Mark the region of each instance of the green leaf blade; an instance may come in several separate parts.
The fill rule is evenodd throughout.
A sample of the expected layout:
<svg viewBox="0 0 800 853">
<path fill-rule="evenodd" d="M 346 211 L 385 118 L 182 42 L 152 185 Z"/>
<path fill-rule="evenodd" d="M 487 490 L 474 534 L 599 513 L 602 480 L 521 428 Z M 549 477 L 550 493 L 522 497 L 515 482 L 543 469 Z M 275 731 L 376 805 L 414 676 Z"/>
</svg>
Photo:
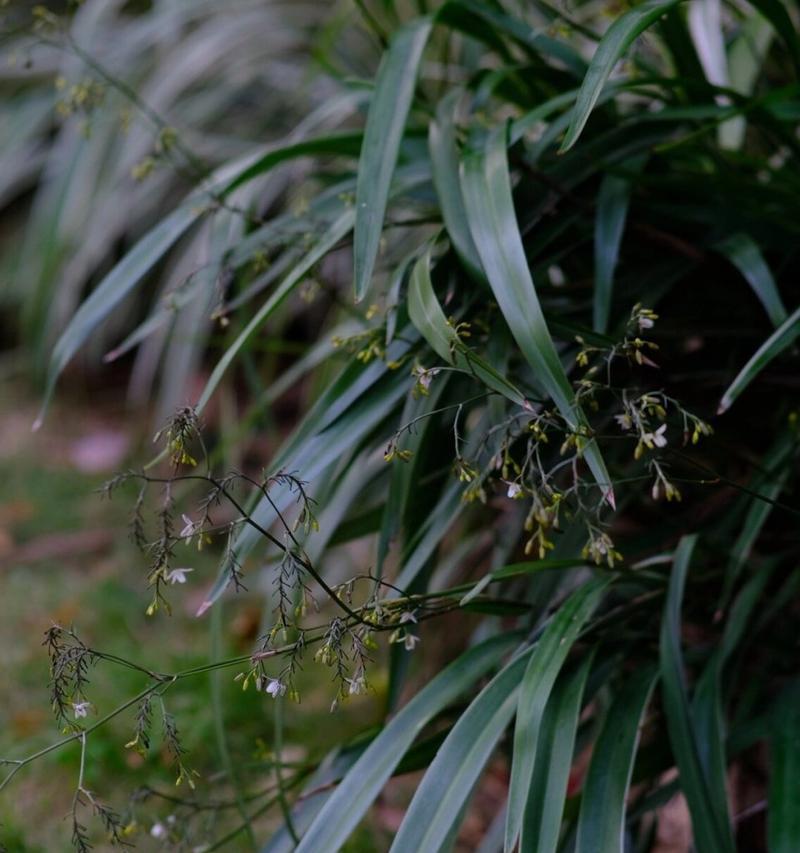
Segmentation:
<svg viewBox="0 0 800 853">
<path fill-rule="evenodd" d="M 749 284 L 764 308 L 774 326 L 779 327 L 786 319 L 788 315 L 771 272 L 756 243 L 746 233 L 736 233 L 717 244 L 718 249 L 740 272 Z"/>
<path fill-rule="evenodd" d="M 772 360 L 776 358 L 794 342 L 800 334 L 800 307 L 792 313 L 758 349 L 735 378 L 723 395 L 718 408 L 718 414 L 722 414 L 728 410 L 740 395 Z"/>
<path fill-rule="evenodd" d="M 436 190 L 447 234 L 457 254 L 468 271 L 476 280 L 484 280 L 479 257 L 469 229 L 459 178 L 458 164 L 459 160 L 454 113 L 461 92 L 457 90 L 444 98 L 437 107 L 436 118 L 430 124 L 428 141 L 434 185 Z"/>
<path fill-rule="evenodd" d="M 443 743 L 418 788 L 392 845 L 390 853 L 401 853 L 412 850 L 422 853 L 437 853 L 457 829 L 460 817 L 471 793 L 497 742 L 513 716 L 520 679 L 531 652 L 527 652 L 519 656 L 501 671 L 480 693 L 461 717 Z"/>
<path fill-rule="evenodd" d="M 570 650 L 584 624 L 597 605 L 608 583 L 609 579 L 592 579 L 573 593 L 557 612 L 543 634 L 528 662 L 521 685 L 514 736 L 514 747 L 509 794 L 505 838 L 506 853 L 513 850 L 522 828 L 524 813 L 535 765 L 539 732 L 546 706 L 554 684 Z"/>
<path fill-rule="evenodd" d="M 430 274 L 431 251 L 430 247 L 413 267 L 408 288 L 408 310 L 411 321 L 436 354 L 447 364 L 453 364 L 453 348 L 458 339 L 454 330 L 450 325 L 434 292 Z"/>
<path fill-rule="evenodd" d="M 555 853 L 558 844 L 584 690 L 593 657 L 590 653 L 578 670 L 567 679 L 559 677 L 547 705 L 541 727 L 532 782 L 525 810 L 520 845 L 523 850 L 535 850 L 539 853 Z"/>
<path fill-rule="evenodd" d="M 768 846 L 771 853 L 793 853 L 800 848 L 800 810 L 798 806 L 800 799 L 800 686 L 796 683 L 788 690 L 788 696 L 780 703 L 770 744 L 771 768 L 768 805 Z"/>
<path fill-rule="evenodd" d="M 398 30 L 381 64 L 368 114 L 359 164 L 356 191 L 356 213 L 354 243 L 355 299 L 359 301 L 364 298 L 370 283 L 378 252 L 390 187 L 408 114 L 412 103 L 418 68 L 432 25 L 431 18 L 421 18 Z"/>
<path fill-rule="evenodd" d="M 646 0 L 617 19 L 608 30 L 599 44 L 585 76 L 576 100 L 573 116 L 560 149 L 564 153 L 573 146 L 579 137 L 616 63 L 635 39 L 680 0 Z"/>
<path fill-rule="evenodd" d="M 577 853 L 623 853 L 626 803 L 640 731 L 641 722 L 658 675 L 653 669 L 643 669 L 628 678 L 614 700 L 593 750 L 592 758 L 583 788 L 575 849 Z"/>
<path fill-rule="evenodd" d="M 434 291 L 430 275 L 430 248 L 415 264 L 409 281 L 408 298 L 408 308 L 411 321 L 434 350 L 446 363 L 472 375 L 492 390 L 503 395 L 518 405 L 527 406 L 527 402 L 520 391 L 485 360 L 462 343 L 453 327 L 448 321 Z"/>
<path fill-rule="evenodd" d="M 550 335 L 528 266 L 514 209 L 504 132 L 495 132 L 490 136 L 485 148 L 467 157 L 462 164 L 462 184 L 471 232 L 493 292 L 513 336 L 525 357 L 571 429 L 577 430 L 585 425 L 585 419 L 574 399 L 574 394 Z M 596 443 L 591 439 L 584 449 L 584 457 L 607 500 L 613 505 L 614 499 L 610 478 Z"/>
<path fill-rule="evenodd" d="M 343 779 L 336 791 L 326 802 L 301 840 L 296 853 L 316 853 L 321 850 L 337 850 L 342 846 L 374 800 L 403 756 L 427 722 L 452 702 L 505 655 L 519 639 L 516 635 L 508 634 L 488 641 L 468 651 L 445 669 L 421 691 L 389 722 Z"/>
<path fill-rule="evenodd" d="M 696 843 L 699 849 L 733 853 L 734 845 L 726 805 L 723 812 L 721 805 L 725 800 L 725 792 L 712 790 L 711 784 L 720 780 L 710 779 L 703 765 L 697 733 L 692 720 L 681 648 L 681 604 L 690 561 L 697 536 L 683 536 L 676 550 L 661 627 L 660 652 L 663 702 L 668 734 L 680 775 L 681 787 L 687 799 Z"/>
<path fill-rule="evenodd" d="M 630 199 L 632 184 L 631 176 L 608 174 L 603 178 L 598 195 L 594 239 L 595 279 L 593 297 L 593 327 L 596 332 L 606 333 L 608 329 L 613 287 L 614 273 L 617 265 Z M 645 162 L 645 157 L 638 157 L 627 165 L 634 174 L 638 174 Z"/>
</svg>

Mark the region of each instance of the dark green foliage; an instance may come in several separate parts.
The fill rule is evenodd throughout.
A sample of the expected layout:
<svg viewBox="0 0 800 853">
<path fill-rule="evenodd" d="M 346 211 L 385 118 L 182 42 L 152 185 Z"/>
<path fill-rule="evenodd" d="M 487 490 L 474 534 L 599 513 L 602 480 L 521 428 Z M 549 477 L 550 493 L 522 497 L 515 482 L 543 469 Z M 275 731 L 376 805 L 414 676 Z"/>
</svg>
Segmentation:
<svg viewBox="0 0 800 853">
<path fill-rule="evenodd" d="M 388 715 L 362 752 L 335 751 L 309 780 L 299 773 L 273 803 L 286 824 L 265 850 L 333 851 L 345 844 L 403 761 L 427 768 L 391 848 L 399 853 L 450 849 L 487 768 L 508 766 L 510 777 L 503 848 L 528 850 L 645 851 L 652 816 L 672 790 L 684 793 L 699 851 L 733 851 L 742 828 L 726 786 L 755 729 L 770 740 L 769 849 L 795 850 L 799 768 L 795 638 L 785 623 L 797 606 L 798 538 L 797 280 L 800 195 L 796 4 L 661 0 L 624 4 L 449 1 L 436 4 L 358 3 L 360 36 L 350 54 L 329 49 L 323 64 L 343 108 L 321 133 L 310 121 L 272 146 L 219 162 L 187 196 L 148 225 L 75 311 L 52 351 L 46 397 L 71 359 L 134 293 L 142 296 L 162 264 L 195 264 L 198 269 L 169 286 L 174 335 L 192 331 L 191 358 L 208 366 L 205 387 L 190 401 L 193 435 L 168 439 L 156 470 L 185 501 L 193 478 L 213 487 L 203 522 L 189 532 L 217 542 L 223 561 L 199 614 L 265 571 L 276 585 L 261 644 L 240 676 L 277 699 L 291 695 L 301 658 L 333 682 L 334 705 L 370 688 L 376 648 L 389 638 Z M 214 526 L 208 506 L 231 498 L 218 479 L 288 388 L 286 375 L 300 388 L 300 418 L 258 475 L 237 480 L 237 520 Z M 221 392 L 239 394 L 244 429 L 231 436 L 221 429 L 196 453 L 201 417 Z M 157 605 L 175 568 L 169 491 L 150 579 Z M 162 303 L 120 328 L 117 355 L 168 326 Z M 372 551 L 344 576 L 328 566 L 334 549 L 368 536 Z M 269 348 L 303 327 L 301 353 L 289 364 L 277 364 Z M 190 780 L 172 716 L 163 711 L 164 734 L 182 778 Z M 175 385 L 168 355 L 161 374 L 176 403 L 187 401 L 188 383 Z M 302 183 L 260 199 L 303 160 Z M 567 788 L 568 768 L 592 744 L 588 770 Z M 150 723 L 147 693 L 135 731 L 146 748 Z M 305 616 L 320 597 L 326 622 Z"/>
</svg>

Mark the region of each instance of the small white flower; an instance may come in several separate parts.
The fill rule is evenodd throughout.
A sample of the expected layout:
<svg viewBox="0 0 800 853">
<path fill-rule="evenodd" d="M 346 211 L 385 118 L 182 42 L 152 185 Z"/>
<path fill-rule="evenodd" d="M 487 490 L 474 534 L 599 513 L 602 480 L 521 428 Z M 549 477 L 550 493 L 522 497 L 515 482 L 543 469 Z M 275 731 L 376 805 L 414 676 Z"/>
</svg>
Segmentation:
<svg viewBox="0 0 800 853">
<path fill-rule="evenodd" d="M 522 488 L 520 484 L 512 482 L 508 484 L 507 497 L 513 499 L 517 498 L 522 492 Z"/>
<path fill-rule="evenodd" d="M 195 533 L 197 528 L 197 526 L 194 521 L 185 514 L 182 514 L 182 519 L 184 523 L 184 526 L 180 533 L 180 537 L 185 539 L 190 540 Z"/>
<path fill-rule="evenodd" d="M 640 316 L 638 319 L 638 323 L 640 330 L 649 329 L 654 327 L 654 320 L 649 317 L 645 316 Z"/>
<path fill-rule="evenodd" d="M 426 369 L 420 365 L 416 365 L 413 371 L 413 374 L 419 384 L 424 391 L 428 391 L 433 379 L 439 371 L 436 368 Z"/>
<path fill-rule="evenodd" d="M 357 695 L 367 693 L 367 687 L 366 680 L 363 674 L 361 674 L 347 680 L 349 685 L 349 695 Z"/>
<path fill-rule="evenodd" d="M 401 615 L 399 620 L 400 624 L 413 623 L 417 623 L 417 619 L 414 611 L 404 611 Z"/>
<path fill-rule="evenodd" d="M 278 679 L 268 678 L 268 683 L 265 689 L 265 692 L 272 696 L 274 699 L 285 694 L 287 687 Z"/>
<path fill-rule="evenodd" d="M 632 419 L 628 413 L 622 413 L 624 414 L 615 415 L 614 418 L 622 430 L 627 430 L 631 429 L 632 425 Z"/>
<path fill-rule="evenodd" d="M 416 635 L 406 633 L 404 640 L 404 646 L 407 651 L 413 651 L 416 645 L 420 642 L 420 638 Z"/>
<path fill-rule="evenodd" d="M 646 433 L 642 434 L 641 440 L 648 448 L 652 449 L 654 446 L 659 447 L 664 447 L 667 443 L 667 439 L 664 434 L 668 425 L 663 424 L 653 433 Z"/>
<path fill-rule="evenodd" d="M 193 571 L 193 568 L 177 568 L 173 569 L 167 573 L 166 578 L 167 581 L 172 584 L 185 584 L 187 579 L 186 575 Z"/>
<path fill-rule="evenodd" d="M 91 703 L 87 701 L 81 701 L 83 702 L 73 703 L 73 708 L 75 719 L 87 717 L 89 709 L 91 708 Z"/>
<path fill-rule="evenodd" d="M 150 834 L 153 837 L 157 839 L 163 839 L 167 837 L 168 831 L 166 827 L 162 823 L 158 822 L 151 827 Z"/>
</svg>

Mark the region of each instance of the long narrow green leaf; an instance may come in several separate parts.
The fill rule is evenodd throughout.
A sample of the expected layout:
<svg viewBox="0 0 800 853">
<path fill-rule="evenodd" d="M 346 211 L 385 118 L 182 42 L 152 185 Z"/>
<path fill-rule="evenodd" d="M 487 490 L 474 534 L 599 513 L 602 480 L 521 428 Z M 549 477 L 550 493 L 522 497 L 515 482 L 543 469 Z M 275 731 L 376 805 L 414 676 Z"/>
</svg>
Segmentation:
<svg viewBox="0 0 800 853">
<path fill-rule="evenodd" d="M 764 307 L 773 325 L 777 327 L 787 319 L 787 313 L 774 279 L 756 243 L 746 234 L 737 232 L 719 243 L 716 248 L 734 264 L 749 284 Z"/>
<path fill-rule="evenodd" d="M 471 232 L 492 290 L 514 338 L 534 371 L 536 379 L 542 383 L 571 429 L 576 430 L 585 425 L 585 419 L 574 399 L 574 394 L 550 335 L 528 266 L 514 210 L 508 166 L 505 133 L 496 132 L 490 135 L 485 148 L 467 157 L 462 165 L 462 184 Z M 610 478 L 595 441 L 591 440 L 584 449 L 584 456 L 597 482 L 612 505 L 614 500 Z"/>
<path fill-rule="evenodd" d="M 431 250 L 429 248 L 415 265 L 410 278 L 408 292 L 408 310 L 411 321 L 435 351 L 445 362 L 473 375 L 490 389 L 499 393 L 518 405 L 526 406 L 526 399 L 519 390 L 488 363 L 461 342 L 454 328 L 448 321 L 434 291 L 430 275 Z"/>
<path fill-rule="evenodd" d="M 628 678 L 612 703 L 594 748 L 591 761 L 582 792 L 575 853 L 623 853 L 626 803 L 640 731 L 641 722 L 657 677 L 657 672 L 651 669 L 642 669 Z"/>
<path fill-rule="evenodd" d="M 291 811 L 292 823 L 295 831 L 301 834 L 308 828 L 317 814 L 335 790 L 335 783 L 342 779 L 364 751 L 368 743 L 360 740 L 357 744 L 332 750 L 320 763 L 303 788 L 302 798 L 295 803 Z M 260 853 L 292 853 L 296 848 L 296 844 L 285 824 L 260 848 Z"/>
<path fill-rule="evenodd" d="M 488 3 L 483 0 L 452 0 L 439 8 L 438 19 L 442 22 L 457 28 L 458 22 L 457 12 L 463 10 L 477 18 L 480 26 L 465 32 L 470 35 L 484 40 L 491 45 L 500 33 L 507 34 L 528 51 L 545 56 L 551 56 L 565 65 L 578 78 L 586 71 L 586 63 L 576 49 L 560 40 L 551 37 L 545 28 L 533 28 L 523 19 L 504 13 L 500 4 Z"/>
<path fill-rule="evenodd" d="M 418 787 L 391 847 L 391 853 L 410 851 L 417 853 L 435 853 L 446 848 L 445 843 L 457 829 L 462 812 L 479 777 L 514 713 L 518 689 L 530 652 L 526 652 L 507 665 L 479 694 L 460 718 L 442 745 Z"/>
<path fill-rule="evenodd" d="M 721 18 L 721 0 L 699 0 L 689 5 L 688 16 L 689 31 L 708 82 L 714 87 L 730 87 L 728 68 Z"/>
<path fill-rule="evenodd" d="M 534 773 L 525 809 L 520 844 L 520 850 L 534 850 L 538 853 L 555 853 L 558 843 L 572 762 L 576 736 L 585 684 L 592 662 L 590 653 L 576 673 L 567 678 L 562 675 L 556 683 L 547 705 L 540 729 Z"/>
<path fill-rule="evenodd" d="M 505 839 L 505 853 L 512 851 L 521 832 L 525 808 L 533 776 L 540 728 L 545 709 L 557 676 L 584 624 L 597 605 L 609 579 L 592 579 L 573 593 L 557 612 L 537 644 L 524 673 L 519 698 L 514 736 L 514 747 L 509 792 Z"/>
<path fill-rule="evenodd" d="M 724 800 L 725 792 L 712 792 L 710 785 L 718 780 L 710 780 L 705 771 L 696 732 L 693 726 L 682 658 L 680 630 L 681 622 L 681 603 L 692 552 L 696 542 L 696 536 L 686 536 L 681 539 L 675 555 L 661 628 L 660 649 L 663 704 L 670 741 L 680 775 L 681 787 L 686 797 L 690 811 L 696 846 L 701 850 L 713 850 L 722 853 L 733 853 L 734 845 L 727 814 L 720 811 L 720 803 Z"/>
<path fill-rule="evenodd" d="M 646 0 L 618 18 L 607 31 L 598 46 L 579 91 L 571 122 L 559 151 L 564 152 L 573 146 L 579 137 L 598 98 L 615 65 L 633 41 L 645 30 L 658 20 L 669 9 L 681 0 Z"/>
<path fill-rule="evenodd" d="M 301 840 L 296 853 L 318 853 L 322 851 L 336 851 L 342 846 L 369 808 L 396 766 L 426 724 L 461 695 L 485 673 L 497 664 L 519 639 L 518 635 L 508 634 L 487 641 L 469 650 L 445 669 L 413 698 L 385 727 L 346 775 L 335 792 L 326 802 Z"/>
<path fill-rule="evenodd" d="M 783 490 L 792 471 L 792 466 L 788 463 L 795 448 L 795 439 L 791 432 L 786 431 L 762 458 L 761 469 L 751 484 L 751 489 L 759 495 L 751 497 L 749 507 L 739 529 L 739 533 L 731 548 L 730 559 L 726 568 L 719 608 L 726 608 L 741 572 L 744 567 L 761 532 L 774 507 L 772 502 L 776 500 Z"/>
<path fill-rule="evenodd" d="M 743 94 L 752 94 L 756 82 L 763 68 L 763 64 L 775 34 L 772 26 L 760 13 L 743 20 L 741 29 L 730 45 L 728 62 L 732 88 Z"/>
<path fill-rule="evenodd" d="M 789 49 L 790 56 L 795 67 L 795 73 L 800 77 L 800 36 L 783 0 L 747 0 L 750 4 L 760 12 L 773 26 L 778 34 Z"/>
<path fill-rule="evenodd" d="M 491 577 L 493 582 L 507 579 L 541 571 L 554 569 L 561 570 L 578 567 L 586 564 L 584 559 L 547 559 L 518 563 L 509 565 L 491 572 Z"/>
<path fill-rule="evenodd" d="M 464 503 L 462 499 L 463 487 L 460 483 L 450 482 L 445 488 L 440 499 L 434 507 L 422 526 L 415 531 L 413 536 L 407 544 L 401 560 L 402 568 L 394 582 L 399 589 L 408 589 L 417 578 L 451 526 L 464 510 Z"/>
<path fill-rule="evenodd" d="M 463 200 L 458 171 L 459 153 L 456 138 L 456 131 L 453 114 L 462 92 L 456 90 L 442 99 L 437 108 L 435 120 L 430 123 L 428 143 L 432 166 L 433 179 L 448 237 L 467 270 L 477 279 L 484 280 L 479 257 L 470 232 Z"/>
<path fill-rule="evenodd" d="M 731 88 L 745 95 L 752 95 L 756 84 L 763 70 L 769 49 L 775 35 L 773 27 L 761 14 L 754 14 L 743 21 L 740 31 L 731 43 L 728 53 L 728 64 Z M 744 144 L 747 125 L 746 115 L 743 113 L 721 124 L 718 130 L 719 146 L 733 150 L 740 150 Z"/>
<path fill-rule="evenodd" d="M 793 312 L 759 348 L 735 378 L 722 397 L 718 409 L 718 414 L 724 413 L 747 387 L 771 361 L 777 357 L 793 343 L 800 334 L 800 307 Z"/>
<path fill-rule="evenodd" d="M 467 591 L 460 602 L 462 606 L 478 595 L 490 584 L 515 577 L 555 570 L 561 571 L 586 565 L 585 560 L 579 559 L 545 559 L 536 561 L 531 561 L 509 565 L 492 571 L 483 576 L 476 584 L 453 589 L 450 594 Z"/>
<path fill-rule="evenodd" d="M 363 143 L 363 134 L 359 132 L 333 133 L 311 139 L 297 141 L 275 149 L 265 151 L 252 162 L 232 180 L 227 183 L 224 189 L 226 195 L 248 182 L 264 174 L 286 160 L 312 156 L 329 156 L 334 155 L 348 157 L 357 157 Z"/>
<path fill-rule="evenodd" d="M 800 684 L 794 683 L 781 702 L 774 721 L 770 749 L 771 766 L 768 809 L 768 848 L 771 853 L 796 853 L 800 848 L 800 767 Z"/>
<path fill-rule="evenodd" d="M 620 169 L 633 174 L 624 176 L 610 173 L 603 178 L 598 195 L 595 219 L 594 253 L 595 265 L 595 277 L 593 297 L 593 327 L 596 332 L 603 333 L 607 331 L 611 305 L 614 272 L 616 268 L 633 184 L 632 177 L 640 172 L 646 161 L 646 157 L 638 157 L 622 165 Z"/>
<path fill-rule="evenodd" d="M 692 701 L 692 723 L 696 735 L 701 764 L 710 783 L 710 791 L 717 799 L 715 807 L 719 813 L 725 815 L 726 821 L 730 819 L 726 796 L 726 725 L 722 695 L 723 673 L 727 661 L 741 640 L 753 609 L 763 591 L 770 574 L 768 570 L 761 569 L 741 591 L 731 610 L 722 639 L 698 681 Z"/>
<path fill-rule="evenodd" d="M 356 194 L 356 214 L 354 244 L 355 299 L 361 301 L 369 287 L 378 251 L 390 186 L 413 96 L 419 63 L 432 26 L 431 18 L 420 18 L 398 30 L 381 64 L 368 114 L 358 171 Z"/>
<path fill-rule="evenodd" d="M 415 265 L 409 281 L 408 294 L 408 309 L 410 319 L 419 332 L 440 358 L 448 364 L 454 364 L 453 350 L 458 341 L 455 331 L 448 322 L 443 310 L 434 292 L 430 276 L 431 249 L 429 247 Z"/>
</svg>

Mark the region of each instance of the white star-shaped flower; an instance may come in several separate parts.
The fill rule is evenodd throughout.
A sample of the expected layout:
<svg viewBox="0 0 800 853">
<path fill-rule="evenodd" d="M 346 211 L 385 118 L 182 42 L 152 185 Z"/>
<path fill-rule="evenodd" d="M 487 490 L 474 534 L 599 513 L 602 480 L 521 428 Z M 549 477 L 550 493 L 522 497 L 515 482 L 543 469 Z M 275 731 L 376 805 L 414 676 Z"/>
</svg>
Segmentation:
<svg viewBox="0 0 800 853">
<path fill-rule="evenodd" d="M 432 380 L 439 371 L 435 368 L 427 369 L 418 364 L 413 370 L 413 374 L 421 387 L 426 391 L 430 388 Z"/>
<path fill-rule="evenodd" d="M 171 584 L 184 584 L 187 580 L 186 575 L 193 571 L 193 568 L 175 568 L 168 572 L 165 579 Z"/>
<path fill-rule="evenodd" d="M 197 527 L 196 523 L 190 518 L 186 514 L 182 514 L 182 518 L 184 525 L 179 537 L 190 540 L 196 531 Z"/>
<path fill-rule="evenodd" d="M 642 442 L 651 450 L 654 446 L 659 447 L 664 447 L 667 443 L 667 439 L 664 434 L 668 425 L 662 424 L 655 432 L 649 433 L 644 433 L 641 438 Z"/>
<path fill-rule="evenodd" d="M 73 703 L 73 708 L 75 719 L 87 717 L 89 709 L 91 708 L 91 703 L 87 701 L 81 701 L 83 702 Z"/>
<path fill-rule="evenodd" d="M 279 679 L 268 678 L 268 683 L 264 691 L 274 698 L 284 695 L 286 691 L 286 685 L 282 683 Z"/>
<path fill-rule="evenodd" d="M 627 430 L 631 429 L 632 425 L 632 419 L 629 414 L 625 413 L 614 415 L 614 418 L 622 430 Z"/>
<path fill-rule="evenodd" d="M 413 651 L 416 645 L 420 642 L 420 638 L 416 635 L 408 633 L 406 633 L 404 640 L 404 646 L 407 651 Z"/>
<path fill-rule="evenodd" d="M 367 686 L 365 677 L 362 675 L 356 675 L 353 679 L 348 679 L 349 687 L 349 695 L 357 695 L 367 693 Z"/>
</svg>

